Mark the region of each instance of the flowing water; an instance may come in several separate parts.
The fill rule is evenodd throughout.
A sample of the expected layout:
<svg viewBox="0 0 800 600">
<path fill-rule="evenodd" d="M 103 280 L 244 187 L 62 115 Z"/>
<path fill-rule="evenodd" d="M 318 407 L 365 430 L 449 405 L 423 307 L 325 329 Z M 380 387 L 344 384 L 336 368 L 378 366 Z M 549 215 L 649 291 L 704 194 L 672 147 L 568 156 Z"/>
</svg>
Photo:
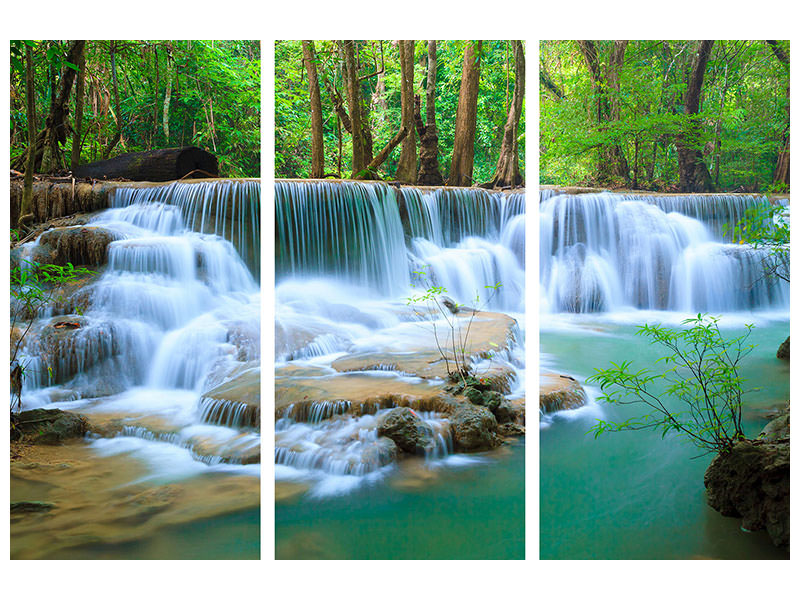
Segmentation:
<svg viewBox="0 0 800 600">
<path fill-rule="evenodd" d="M 115 189 L 110 208 L 93 217 L 86 227 L 111 235 L 106 264 L 91 283 L 79 290 L 82 309 L 79 314 L 64 314 L 62 303 L 38 316 L 23 344 L 21 361 L 27 364 L 21 400 L 24 408 L 59 408 L 85 414 L 93 427 L 87 442 L 99 466 L 104 460 L 137 465 L 128 480 L 114 482 L 115 489 L 148 490 L 175 498 L 158 509 L 168 515 L 174 509 L 174 522 L 185 520 L 186 508 L 179 509 L 181 491 L 195 490 L 197 519 L 204 519 L 206 529 L 215 530 L 214 515 L 240 514 L 252 524 L 239 546 L 250 550 L 227 552 L 230 544 L 207 539 L 200 550 L 187 542 L 178 556 L 215 558 L 257 556 L 258 519 L 245 511 L 257 507 L 260 464 L 259 388 L 260 368 L 260 289 L 258 281 L 260 183 L 251 181 L 217 181 Z M 135 533 L 122 521 L 111 534 L 97 534 L 96 548 L 81 543 L 82 554 L 98 552 L 117 543 L 114 556 L 148 557 L 155 541 L 134 541 Z M 225 486 L 226 479 L 247 490 L 227 508 L 222 498 L 204 498 L 204 485 Z M 176 547 L 180 547 L 180 531 L 191 537 L 192 524 L 176 529 L 167 516 L 162 527 L 172 527 Z M 97 478 L 97 498 L 104 498 L 112 486 Z M 12 535 L 23 539 L 27 522 L 23 521 Z M 72 545 L 68 529 L 60 556 Z M 35 256 L 37 241 L 25 250 Z M 71 311 L 77 304 L 70 299 L 66 304 Z M 89 509 L 103 511 L 102 504 Z M 152 531 L 153 540 L 162 534 Z"/>
<path fill-rule="evenodd" d="M 436 284 L 457 302 L 489 311 L 475 316 L 474 331 L 494 332 L 502 312 L 517 319 L 511 331 L 502 330 L 501 351 L 478 367 L 510 371 L 508 398 L 524 399 L 524 195 L 498 194 L 477 190 L 396 188 L 381 184 L 276 181 L 276 496 L 276 542 L 279 556 L 303 555 L 291 549 L 294 539 L 324 539 L 368 521 L 371 543 L 345 544 L 319 551 L 327 557 L 409 557 L 420 548 L 407 542 L 384 544 L 385 539 L 430 539 L 435 556 L 455 558 L 463 542 L 451 519 L 436 508 L 436 500 L 495 480 L 498 495 L 514 505 L 508 509 L 520 519 L 512 524 L 523 538 L 522 451 L 454 455 L 447 415 L 436 412 L 434 399 L 444 384 L 432 330 L 448 331 L 446 322 L 407 300 Z M 376 431 L 381 414 L 398 404 L 410 404 L 434 434 L 423 458 L 397 461 Z M 487 552 L 494 556 L 521 556 L 522 544 L 512 545 L 501 552 Z M 502 536 L 505 525 L 489 520 L 485 536 Z M 462 520 L 472 524 L 480 515 L 468 510 Z M 418 519 L 410 518 L 413 510 L 434 511 Z M 341 507 L 358 506 L 358 518 Z M 417 501 L 403 500 L 410 493 Z"/>
<path fill-rule="evenodd" d="M 770 413 L 789 398 L 789 365 L 775 358 L 776 349 L 789 333 L 789 285 L 763 274 L 776 260 L 768 253 L 725 242 L 722 224 L 736 222 L 748 207 L 766 200 L 748 196 L 636 196 L 613 194 L 564 195 L 547 190 L 540 197 L 540 228 L 541 370 L 571 375 L 582 383 L 598 368 L 608 367 L 612 361 L 634 360 L 633 368 L 650 368 L 664 353 L 634 333 L 644 323 L 680 326 L 681 321 L 700 312 L 721 316 L 719 323 L 725 337 L 743 334 L 745 324 L 756 325 L 749 340 L 758 345 L 741 368 L 748 392 L 744 406 L 745 434 L 755 436 L 768 421 Z M 604 434 L 597 438 L 587 433 L 598 419 L 619 422 L 641 414 L 640 407 L 598 403 L 599 388 L 584 384 L 590 401 L 580 409 L 542 415 L 540 445 L 540 550 L 542 558 L 646 559 L 651 558 L 786 558 L 788 553 L 775 549 L 765 533 L 742 533 L 736 519 L 722 517 L 706 504 L 702 475 L 712 459 L 684 440 L 645 431 Z"/>
</svg>

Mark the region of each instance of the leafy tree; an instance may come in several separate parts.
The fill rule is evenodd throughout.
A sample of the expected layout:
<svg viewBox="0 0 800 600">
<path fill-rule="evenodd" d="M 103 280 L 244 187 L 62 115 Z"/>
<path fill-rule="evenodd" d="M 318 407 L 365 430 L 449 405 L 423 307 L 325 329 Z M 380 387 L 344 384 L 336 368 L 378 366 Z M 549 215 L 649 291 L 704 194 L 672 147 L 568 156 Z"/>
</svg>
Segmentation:
<svg viewBox="0 0 800 600">
<path fill-rule="evenodd" d="M 696 318 L 685 319 L 686 328 L 674 329 L 657 325 L 642 325 L 637 333 L 670 352 L 656 361 L 665 365 L 662 371 L 643 369 L 633 371 L 632 361 L 625 361 L 600 370 L 586 381 L 599 383 L 604 394 L 599 398 L 611 404 L 642 406 L 647 412 L 620 422 L 600 421 L 590 430 L 596 437 L 606 432 L 649 429 L 662 432 L 662 438 L 670 432 L 687 439 L 706 452 L 724 453 L 744 437 L 742 426 L 742 385 L 744 381 L 739 374 L 740 363 L 755 347 L 746 343 L 753 325 L 747 325 L 745 334 L 729 339 L 724 338 L 718 326 L 719 318 L 698 314 Z"/>
</svg>

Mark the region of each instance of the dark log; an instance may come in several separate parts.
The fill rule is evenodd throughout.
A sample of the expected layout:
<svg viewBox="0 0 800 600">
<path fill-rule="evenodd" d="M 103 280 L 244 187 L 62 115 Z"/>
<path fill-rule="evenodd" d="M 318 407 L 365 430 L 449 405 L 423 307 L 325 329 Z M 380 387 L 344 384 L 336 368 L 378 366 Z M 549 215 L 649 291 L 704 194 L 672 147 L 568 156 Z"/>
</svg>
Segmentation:
<svg viewBox="0 0 800 600">
<path fill-rule="evenodd" d="M 106 160 L 91 163 L 77 167 L 74 172 L 75 178 L 106 179 L 125 179 L 135 181 L 150 181 L 157 182 L 177 180 L 194 171 L 199 172 L 192 177 L 218 177 L 218 162 L 215 156 L 197 147 L 174 148 L 161 149 L 125 154 Z"/>
</svg>

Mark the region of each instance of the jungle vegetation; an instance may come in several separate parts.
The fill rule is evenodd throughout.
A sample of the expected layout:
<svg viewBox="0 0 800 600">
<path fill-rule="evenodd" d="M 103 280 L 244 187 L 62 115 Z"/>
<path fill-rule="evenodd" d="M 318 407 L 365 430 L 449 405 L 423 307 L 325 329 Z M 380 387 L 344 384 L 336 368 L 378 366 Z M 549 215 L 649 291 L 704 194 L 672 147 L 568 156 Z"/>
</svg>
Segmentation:
<svg viewBox="0 0 800 600">
<path fill-rule="evenodd" d="M 731 191 L 748 192 L 786 192 L 789 187 L 789 41 L 723 41 L 701 40 L 677 41 L 673 40 L 541 41 L 539 72 L 540 90 L 540 180 L 541 184 L 596 186 L 682 192 Z"/>
<path fill-rule="evenodd" d="M 28 40 L 11 42 L 11 99 L 10 140 L 12 169 L 23 173 L 66 174 L 78 165 L 137 151 L 195 145 L 217 155 L 221 177 L 260 176 L 260 45 L 258 41 Z"/>
<path fill-rule="evenodd" d="M 509 187 L 522 185 L 524 177 L 524 44 L 520 41 L 346 40 L 313 41 L 277 41 L 275 47 L 275 128 L 276 176 L 284 178 L 319 178 L 388 179 L 410 184 Z"/>
</svg>

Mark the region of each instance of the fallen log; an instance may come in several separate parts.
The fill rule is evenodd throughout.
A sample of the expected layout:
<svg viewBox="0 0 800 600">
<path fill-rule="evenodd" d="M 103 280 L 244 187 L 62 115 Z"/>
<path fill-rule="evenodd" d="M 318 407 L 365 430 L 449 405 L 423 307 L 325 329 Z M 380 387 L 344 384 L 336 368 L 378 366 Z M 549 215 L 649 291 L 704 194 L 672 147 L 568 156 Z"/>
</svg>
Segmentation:
<svg viewBox="0 0 800 600">
<path fill-rule="evenodd" d="M 177 180 L 194 171 L 198 172 L 197 177 L 218 177 L 218 162 L 216 157 L 204 150 L 194 146 L 188 147 L 161 149 L 125 154 L 109 159 L 78 166 L 74 171 L 74 176 L 79 179 L 86 178 L 99 180 L 106 179 L 126 179 L 134 181 L 151 181 L 156 182 Z"/>
</svg>

